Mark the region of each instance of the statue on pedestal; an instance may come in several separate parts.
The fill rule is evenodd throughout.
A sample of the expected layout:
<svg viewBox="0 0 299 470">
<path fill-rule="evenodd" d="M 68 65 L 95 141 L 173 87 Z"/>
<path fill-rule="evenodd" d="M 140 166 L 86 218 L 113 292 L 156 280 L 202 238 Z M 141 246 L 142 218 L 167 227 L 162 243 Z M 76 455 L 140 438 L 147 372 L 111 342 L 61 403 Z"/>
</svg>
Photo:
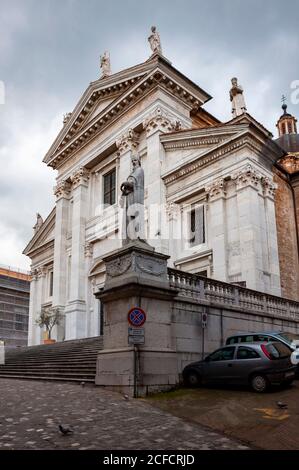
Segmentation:
<svg viewBox="0 0 299 470">
<path fill-rule="evenodd" d="M 151 50 L 152 48 L 153 53 L 157 53 L 162 54 L 162 50 L 160 37 L 158 32 L 155 26 L 152 26 L 151 29 L 152 34 L 149 36 L 148 40 L 150 44 Z"/>
<path fill-rule="evenodd" d="M 121 190 L 122 194 L 120 204 L 124 211 L 122 233 L 123 244 L 129 243 L 130 241 L 139 239 L 139 240 L 144 241 L 144 172 L 141 166 L 140 157 L 137 153 L 134 153 L 131 158 L 133 169 L 126 181 L 121 184 Z"/>
<path fill-rule="evenodd" d="M 100 56 L 100 66 L 102 70 L 102 73 L 101 78 L 104 78 L 111 75 L 111 68 L 110 59 L 110 55 L 108 51 L 107 52 L 106 50 L 102 56 Z"/>
<path fill-rule="evenodd" d="M 236 79 L 235 77 L 231 79 L 232 87 L 230 91 L 230 99 L 232 103 L 232 113 L 233 117 L 236 117 L 246 112 L 247 111 L 245 101 L 243 94 L 243 88 L 239 85 L 238 84 L 237 77 Z"/>
<path fill-rule="evenodd" d="M 44 222 L 43 219 L 39 213 L 37 213 L 36 216 L 36 222 L 33 228 L 35 234 L 36 233 L 39 231 L 42 226 Z"/>
</svg>

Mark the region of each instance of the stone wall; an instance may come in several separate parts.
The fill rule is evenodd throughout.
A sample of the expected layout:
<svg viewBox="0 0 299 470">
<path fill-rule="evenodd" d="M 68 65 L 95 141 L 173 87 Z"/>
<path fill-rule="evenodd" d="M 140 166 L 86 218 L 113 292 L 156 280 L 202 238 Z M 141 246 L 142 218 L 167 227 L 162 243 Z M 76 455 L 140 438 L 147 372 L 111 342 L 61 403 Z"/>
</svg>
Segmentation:
<svg viewBox="0 0 299 470">
<path fill-rule="evenodd" d="M 277 185 L 277 190 L 275 196 L 275 205 L 277 228 L 278 245 L 280 269 L 282 296 L 288 298 L 295 300 L 299 300 L 299 275 L 298 252 L 298 242 L 296 234 L 296 223 L 294 203 L 292 189 L 285 176 L 277 169 L 273 179 Z M 297 207 L 299 216 L 299 187 L 297 193 Z"/>
<path fill-rule="evenodd" d="M 173 302 L 172 317 L 172 331 L 174 348 L 177 354 L 178 368 L 179 375 L 187 363 L 201 359 L 205 355 L 224 345 L 227 338 L 231 335 L 242 332 L 285 331 L 299 336 L 299 303 L 271 295 L 222 282 L 177 270 L 168 269 L 170 286 L 174 288 L 178 293 Z M 207 324 L 204 330 L 202 326 L 202 313 L 207 313 Z"/>
<path fill-rule="evenodd" d="M 216 349 L 224 345 L 227 338 L 232 335 L 242 332 L 273 331 L 285 331 L 299 335 L 299 323 L 293 320 L 289 320 L 259 313 L 247 312 L 227 307 L 212 307 L 177 299 L 174 306 L 172 321 L 173 334 L 176 346 L 179 374 L 186 365 L 201 358 Z M 206 327 L 203 331 L 202 324 L 202 312 L 207 313 L 208 322 Z"/>
</svg>

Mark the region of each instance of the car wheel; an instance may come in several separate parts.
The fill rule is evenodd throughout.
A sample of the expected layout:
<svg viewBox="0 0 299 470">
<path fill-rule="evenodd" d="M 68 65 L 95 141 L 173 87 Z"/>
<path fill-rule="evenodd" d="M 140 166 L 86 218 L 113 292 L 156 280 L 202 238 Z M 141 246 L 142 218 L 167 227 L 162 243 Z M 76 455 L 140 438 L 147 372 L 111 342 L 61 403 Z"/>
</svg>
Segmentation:
<svg viewBox="0 0 299 470">
<path fill-rule="evenodd" d="M 199 374 L 195 371 L 191 370 L 185 376 L 184 381 L 187 386 L 194 387 L 198 387 L 201 383 L 201 378 Z"/>
<path fill-rule="evenodd" d="M 253 375 L 250 380 L 250 384 L 252 388 L 255 392 L 257 392 L 261 393 L 266 391 L 269 385 L 267 380 L 265 376 L 261 375 Z"/>
</svg>

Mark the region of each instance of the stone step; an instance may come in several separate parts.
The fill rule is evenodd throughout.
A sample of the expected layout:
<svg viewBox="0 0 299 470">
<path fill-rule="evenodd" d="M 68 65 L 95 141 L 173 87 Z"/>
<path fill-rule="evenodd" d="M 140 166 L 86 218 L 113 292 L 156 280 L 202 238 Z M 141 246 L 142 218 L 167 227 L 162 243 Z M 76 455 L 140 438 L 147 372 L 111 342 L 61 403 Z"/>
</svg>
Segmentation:
<svg viewBox="0 0 299 470">
<path fill-rule="evenodd" d="M 0 366 L 0 377 L 23 378 L 38 380 L 44 380 L 85 381 L 94 382 L 96 371 L 96 362 L 98 353 L 103 347 L 103 341 L 100 336 L 95 338 L 91 338 L 62 342 L 49 345 L 41 345 L 7 350 L 5 357 L 5 364 Z"/>
<path fill-rule="evenodd" d="M 82 381 L 87 382 L 94 383 L 95 379 L 95 377 L 80 378 L 79 376 L 72 378 L 61 377 L 55 376 L 56 377 L 46 376 L 33 376 L 35 375 L 30 376 L 14 375 L 9 375 L 1 374 L 0 377 L 5 378 L 18 379 L 39 380 L 43 380 L 47 381 L 48 380 L 52 380 L 68 382 L 80 382 Z"/>
</svg>

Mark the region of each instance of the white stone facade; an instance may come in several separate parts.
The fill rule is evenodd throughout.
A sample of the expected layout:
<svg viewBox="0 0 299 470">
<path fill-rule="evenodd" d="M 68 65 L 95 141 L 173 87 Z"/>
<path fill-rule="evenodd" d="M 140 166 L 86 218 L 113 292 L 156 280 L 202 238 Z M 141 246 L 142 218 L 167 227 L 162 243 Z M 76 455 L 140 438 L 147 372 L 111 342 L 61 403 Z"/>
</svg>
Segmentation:
<svg viewBox="0 0 299 470">
<path fill-rule="evenodd" d="M 272 181 L 272 166 L 281 151 L 272 141 L 270 133 L 246 113 L 224 124 L 203 110 L 202 105 L 211 97 L 175 70 L 169 62 L 158 54 L 154 54 L 148 62 L 119 73 L 102 78 L 90 85 L 69 117 L 44 160 L 48 165 L 57 170 L 56 207 L 36 233 L 24 251 L 32 259 L 32 271 L 29 344 L 39 344 L 42 340 L 41 332 L 35 321 L 43 305 L 58 307 L 65 316 L 65 323 L 56 328 L 52 336 L 58 340 L 80 338 L 99 335 L 102 331 L 100 302 L 92 294 L 104 284 L 105 269 L 102 257 L 121 246 L 121 212 L 118 206 L 121 182 L 129 176 L 132 149 L 139 152 L 145 176 L 145 217 L 147 241 L 159 252 L 170 255 L 169 266 L 195 273 L 204 273 L 208 276 L 227 282 L 246 282 L 247 288 L 280 295 L 280 278 L 274 204 L 275 187 Z M 115 170 L 115 198 L 113 204 L 104 208 L 104 176 Z M 190 237 L 191 223 L 201 234 Z"/>
</svg>

